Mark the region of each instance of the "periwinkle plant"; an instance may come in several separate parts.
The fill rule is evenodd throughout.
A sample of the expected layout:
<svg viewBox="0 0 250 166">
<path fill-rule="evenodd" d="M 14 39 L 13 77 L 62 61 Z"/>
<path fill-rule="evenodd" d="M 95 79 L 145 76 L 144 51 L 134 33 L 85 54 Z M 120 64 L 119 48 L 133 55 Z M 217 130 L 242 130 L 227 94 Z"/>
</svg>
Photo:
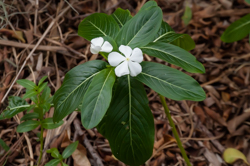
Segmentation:
<svg viewBox="0 0 250 166">
<path fill-rule="evenodd" d="M 180 71 L 159 63 L 143 61 L 143 53 L 158 58 L 175 65 L 181 67 L 188 72 L 193 73 L 204 73 L 205 70 L 202 64 L 191 54 L 188 51 L 194 48 L 194 42 L 188 35 L 175 33 L 171 27 L 164 21 L 162 11 L 155 1 L 148 1 L 133 18 L 129 11 L 118 8 L 113 14 L 109 15 L 102 13 L 95 13 L 85 18 L 79 25 L 78 34 L 82 37 L 91 42 L 91 46 L 90 51 L 94 54 L 100 53 L 108 62 L 100 60 L 89 61 L 74 68 L 66 74 L 62 85 L 55 94 L 53 99 L 55 110 L 53 118 L 54 122 L 58 122 L 81 105 L 81 120 L 83 125 L 87 130 L 96 127 L 101 134 L 109 140 L 110 146 L 115 157 L 120 160 L 129 165 L 138 165 L 142 164 L 152 155 L 154 140 L 154 122 L 152 113 L 148 104 L 148 99 L 144 87 L 146 85 L 161 95 L 174 100 L 184 100 L 201 101 L 206 98 L 206 94 L 197 82 L 191 77 Z"/>
</svg>

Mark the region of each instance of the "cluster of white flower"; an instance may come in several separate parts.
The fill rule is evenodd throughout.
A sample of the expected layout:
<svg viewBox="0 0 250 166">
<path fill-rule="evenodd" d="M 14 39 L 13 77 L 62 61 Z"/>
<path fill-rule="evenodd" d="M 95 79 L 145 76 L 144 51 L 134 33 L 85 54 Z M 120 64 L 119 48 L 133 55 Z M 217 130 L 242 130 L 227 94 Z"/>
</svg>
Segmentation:
<svg viewBox="0 0 250 166">
<path fill-rule="evenodd" d="M 143 54 L 141 50 L 142 49 L 137 48 L 131 49 L 131 47 L 122 45 L 119 47 L 119 51 L 123 54 L 121 54 L 117 52 L 111 52 L 113 49 L 112 45 L 107 41 L 104 42 L 104 40 L 102 37 L 98 37 L 91 40 L 91 47 L 90 49 L 91 53 L 96 54 L 100 52 L 104 52 L 109 53 L 108 57 L 108 61 L 110 65 L 116 67 L 115 70 L 115 74 L 119 77 L 129 74 L 134 77 L 141 73 L 142 69 L 141 65 L 138 63 L 141 63 L 143 59 Z"/>
</svg>

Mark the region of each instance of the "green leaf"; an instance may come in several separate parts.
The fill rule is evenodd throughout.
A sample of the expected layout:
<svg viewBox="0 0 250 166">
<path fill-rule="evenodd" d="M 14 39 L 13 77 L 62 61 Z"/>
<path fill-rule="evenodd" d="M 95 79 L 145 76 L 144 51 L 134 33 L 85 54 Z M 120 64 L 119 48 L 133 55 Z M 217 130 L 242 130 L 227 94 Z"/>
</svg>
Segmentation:
<svg viewBox="0 0 250 166">
<path fill-rule="evenodd" d="M 1 139 L 0 140 L 0 145 L 6 152 L 10 149 L 8 145 Z"/>
<path fill-rule="evenodd" d="M 32 97 L 37 95 L 38 93 L 38 92 L 32 89 L 33 90 L 27 90 L 24 96 L 23 95 L 23 99 L 31 98 Z"/>
<path fill-rule="evenodd" d="M 171 44 L 175 45 L 179 47 L 188 51 L 189 51 L 195 48 L 195 43 L 193 39 L 187 34 L 177 34 L 176 36 L 177 38 L 175 40 L 171 41 Z"/>
<path fill-rule="evenodd" d="M 250 0 L 246 0 L 244 1 L 250 5 Z"/>
<path fill-rule="evenodd" d="M 60 126 L 65 122 L 62 120 L 57 123 L 54 123 L 52 118 L 47 118 L 45 119 L 41 122 L 41 125 L 46 129 L 54 129 Z"/>
<path fill-rule="evenodd" d="M 39 85 L 37 90 L 38 90 L 39 93 L 43 91 L 43 89 L 47 86 L 48 82 L 44 82 L 46 83 L 43 83 Z"/>
<path fill-rule="evenodd" d="M 75 67 L 66 74 L 65 77 L 64 81 L 62 85 L 55 94 L 54 97 L 54 104 L 55 110 L 53 118 L 54 121 L 57 122 L 61 120 L 66 116 L 71 113 L 75 110 L 82 100 L 85 93 L 86 92 L 93 77 L 99 73 L 102 69 L 106 68 L 107 63 L 103 61 L 97 60 L 93 60 L 95 61 L 90 61 Z"/>
<path fill-rule="evenodd" d="M 118 46 L 123 45 L 127 45 L 131 47 L 132 48 L 144 46 L 153 40 L 155 35 L 156 35 L 161 25 L 162 17 L 162 10 L 158 7 L 154 6 L 139 12 L 122 27 L 118 34 L 116 38 L 116 41 Z"/>
<path fill-rule="evenodd" d="M 113 17 L 120 27 L 124 26 L 126 22 L 130 20 L 132 17 L 129 10 L 128 9 L 126 10 L 119 8 L 117 8 L 115 12 L 111 15 Z"/>
<path fill-rule="evenodd" d="M 147 62 L 145 61 L 141 63 L 142 68 L 142 72 L 135 78 L 137 79 L 148 86 L 155 91 L 160 94 L 168 98 L 175 100 L 184 100 L 201 101 L 205 99 L 206 95 L 204 91 L 196 81 L 191 77 L 185 74 L 180 71 L 161 64 L 151 62 Z"/>
<path fill-rule="evenodd" d="M 222 35 L 221 38 L 221 40 L 227 43 L 229 43 L 237 41 L 242 39 L 248 35 L 249 34 L 250 24 L 250 14 L 247 14 L 247 15 L 232 23 L 225 31 Z"/>
<path fill-rule="evenodd" d="M 32 130 L 36 128 L 40 125 L 40 122 L 38 121 L 33 120 L 30 120 L 26 121 L 22 123 L 18 126 L 16 131 L 20 133 L 23 132 L 27 132 Z"/>
<path fill-rule="evenodd" d="M 87 17 L 79 24 L 78 29 L 78 35 L 90 41 L 91 40 L 94 38 L 98 37 L 109 36 L 113 38 L 115 38 L 119 30 L 119 26 L 116 22 L 112 16 L 102 13 L 95 13 Z"/>
<path fill-rule="evenodd" d="M 155 7 L 159 6 L 156 4 L 158 3 L 153 0 L 149 0 L 151 1 L 146 2 L 141 8 L 139 12 L 143 11 L 153 6 L 157 6 Z"/>
<path fill-rule="evenodd" d="M 62 160 L 58 159 L 53 159 L 46 164 L 44 165 L 47 166 L 57 166 L 60 162 Z"/>
<path fill-rule="evenodd" d="M 36 112 L 32 112 L 34 113 L 28 113 L 24 115 L 21 119 L 21 121 L 30 120 L 34 119 L 38 119 L 39 118 L 39 114 Z"/>
<path fill-rule="evenodd" d="M 51 90 L 50 89 L 48 86 L 46 86 L 43 91 L 40 99 L 41 99 L 42 102 L 46 102 L 50 97 Z"/>
<path fill-rule="evenodd" d="M 63 159 L 65 159 L 72 155 L 72 154 L 76 149 L 78 145 L 78 141 L 77 141 L 73 143 L 68 146 L 67 147 L 63 152 L 62 155 Z"/>
<path fill-rule="evenodd" d="M 223 153 L 223 159 L 224 159 L 226 163 L 232 164 L 236 161 L 240 159 L 244 161 L 247 165 L 250 165 L 247 160 L 245 155 L 243 153 L 236 149 L 232 148 L 227 148 Z"/>
<path fill-rule="evenodd" d="M 51 154 L 52 157 L 57 158 L 63 159 L 62 158 L 62 157 L 59 152 L 57 148 L 52 148 L 46 151 L 46 152 Z"/>
<path fill-rule="evenodd" d="M 3 111 L 0 116 L 0 120 L 4 119 L 8 119 L 11 118 L 17 114 L 21 112 L 22 112 L 30 107 L 30 105 L 23 99 L 17 96 L 11 96 L 7 99 L 9 100 L 9 105 L 6 110 Z"/>
<path fill-rule="evenodd" d="M 153 42 L 162 41 L 160 42 L 170 43 L 177 46 L 182 48 L 188 51 L 189 51 L 195 48 L 195 43 L 191 37 L 187 34 L 181 34 L 175 33 L 173 29 L 165 22 L 162 22 L 161 26 L 159 30 L 155 36 Z"/>
<path fill-rule="evenodd" d="M 156 57 L 166 61 L 170 63 L 181 67 L 185 70 L 192 73 L 205 73 L 205 69 L 203 65 L 199 62 L 198 62 L 194 56 L 185 50 L 171 44 L 162 42 L 153 42 L 155 43 L 150 43 L 147 45 L 143 47 L 141 47 L 141 50 L 148 55 Z"/>
<path fill-rule="evenodd" d="M 103 70 L 93 78 L 93 80 L 84 96 L 82 105 L 81 114 L 81 118 L 83 126 L 87 129 L 93 128 L 94 127 L 99 124 L 106 112 L 110 104 L 112 95 L 112 88 L 116 77 L 113 68 L 108 68 Z"/>
<path fill-rule="evenodd" d="M 65 163 L 62 163 L 62 166 L 69 166 Z"/>
<path fill-rule="evenodd" d="M 169 24 L 163 21 L 162 20 L 160 28 L 157 33 L 154 37 L 154 41 L 153 42 L 159 41 L 168 42 L 169 35 L 174 34 L 175 34 L 174 30 L 171 28 Z"/>
<path fill-rule="evenodd" d="M 33 82 L 26 79 L 19 79 L 21 80 L 17 80 L 16 82 L 27 89 L 35 89 L 36 88 L 36 84 Z"/>
<path fill-rule="evenodd" d="M 40 80 L 38 84 L 39 87 L 42 83 L 43 83 L 46 78 L 47 80 L 47 76 L 43 76 Z"/>
<path fill-rule="evenodd" d="M 112 102 L 108 110 L 103 123 L 105 123 L 102 129 L 101 128 L 101 133 L 105 133 L 105 137 L 109 140 L 112 152 L 116 158 L 129 165 L 141 165 L 152 155 L 154 140 L 154 123 L 153 116 L 150 109 L 148 105 L 148 101 L 146 93 L 142 84 L 131 76 L 127 75 L 118 79 L 117 86 L 115 93 L 112 99 Z"/>
<path fill-rule="evenodd" d="M 192 18 L 192 11 L 190 7 L 188 6 L 186 6 L 185 9 L 184 16 L 183 14 L 182 19 L 185 25 L 188 25 L 190 21 Z"/>
</svg>

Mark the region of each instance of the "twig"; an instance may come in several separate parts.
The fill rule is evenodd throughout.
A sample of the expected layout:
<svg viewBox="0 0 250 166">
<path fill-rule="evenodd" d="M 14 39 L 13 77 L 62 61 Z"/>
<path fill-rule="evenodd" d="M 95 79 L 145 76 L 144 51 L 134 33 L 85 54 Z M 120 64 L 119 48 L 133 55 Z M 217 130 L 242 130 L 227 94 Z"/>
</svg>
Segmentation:
<svg viewBox="0 0 250 166">
<path fill-rule="evenodd" d="M 96 151 L 90 143 L 87 137 L 86 136 L 85 134 L 84 137 L 84 144 L 87 148 L 93 158 L 96 163 L 97 166 L 104 166 L 100 157 Z"/>
<path fill-rule="evenodd" d="M 34 34 L 36 34 L 37 28 L 37 22 L 38 12 L 39 4 L 39 0 L 36 0 L 35 7 L 36 8 L 35 13 L 34 27 Z"/>
<path fill-rule="evenodd" d="M 1 102 L 2 104 L 3 102 L 8 95 L 14 84 L 17 80 L 18 77 L 21 73 L 28 60 L 33 54 L 34 52 L 40 44 L 47 34 L 58 19 L 69 9 L 70 9 L 70 6 L 68 6 L 53 20 L 52 21 L 44 33 L 35 46 L 29 54 L 27 58 L 25 60 L 23 64 L 15 78 L 10 87 L 3 98 Z"/>
</svg>

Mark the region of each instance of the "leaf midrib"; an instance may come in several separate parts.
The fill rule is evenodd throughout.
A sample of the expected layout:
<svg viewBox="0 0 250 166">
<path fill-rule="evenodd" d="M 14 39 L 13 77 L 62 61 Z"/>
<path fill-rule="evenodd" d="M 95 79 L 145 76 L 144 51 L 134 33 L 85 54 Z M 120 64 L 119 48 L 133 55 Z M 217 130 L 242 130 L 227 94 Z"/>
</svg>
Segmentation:
<svg viewBox="0 0 250 166">
<path fill-rule="evenodd" d="M 106 32 L 104 32 L 98 27 L 93 23 L 91 21 L 87 20 L 91 25 L 92 25 L 104 35 L 107 36 L 105 33 Z"/>
<path fill-rule="evenodd" d="M 98 102 L 100 95 L 101 94 L 106 83 L 108 79 L 110 74 L 111 74 L 112 70 L 111 69 L 107 76 L 103 84 L 99 94 L 98 95 L 95 105 L 93 110 L 97 109 L 96 108 L 96 106 Z M 94 114 L 93 112 L 90 119 L 90 121 L 91 121 Z"/>
<path fill-rule="evenodd" d="M 155 11 L 144 25 L 143 23 L 143 25 L 139 30 L 129 42 L 127 45 L 127 46 L 133 41 L 136 36 L 137 38 L 137 36 L 142 29 L 143 27 L 144 29 L 144 27 L 151 19 L 155 13 Z"/>
<path fill-rule="evenodd" d="M 120 24 L 123 26 L 123 24 L 122 23 L 116 15 L 114 12 L 113 14 Z"/>
<path fill-rule="evenodd" d="M 158 41 L 160 39 L 168 34 L 172 33 L 176 33 L 172 31 L 171 31 L 164 33 L 164 34 L 159 36 L 158 38 L 153 41 L 154 42 Z"/>
<path fill-rule="evenodd" d="M 95 73 L 89 77 L 87 78 L 80 84 L 70 93 L 69 94 L 60 104 L 57 108 L 59 108 L 69 97 L 70 96 L 81 86 L 87 81 L 97 74 L 101 72 L 100 71 L 96 73 Z"/>
<path fill-rule="evenodd" d="M 181 89 L 185 91 L 192 92 L 190 93 L 196 94 L 191 91 L 183 88 L 170 83 L 165 81 L 165 80 L 160 79 L 157 77 L 147 74 L 143 72 L 140 73 L 143 74 L 158 80 L 159 81 L 161 81 L 170 85 L 171 86 L 173 86 L 177 88 Z"/>
<path fill-rule="evenodd" d="M 235 31 L 236 31 L 244 26 L 248 24 L 250 25 L 250 20 L 246 22 L 247 23 L 242 24 L 234 29 L 231 30 L 233 31 L 229 31 L 227 35 L 228 35 L 234 32 Z"/>
<path fill-rule="evenodd" d="M 131 111 L 132 106 L 131 99 L 132 97 L 131 92 L 130 77 L 128 74 L 128 81 L 129 95 L 129 126 L 130 140 L 130 144 L 133 155 L 134 161 L 136 161 L 135 158 L 133 146 L 132 131 L 131 132 L 132 128 L 132 123 L 131 125 L 132 121 L 131 123 L 132 119 L 132 116 L 131 118 L 132 114 L 132 109 Z"/>
<path fill-rule="evenodd" d="M 203 70 L 201 70 L 192 64 L 191 64 L 184 60 L 179 58 L 180 57 L 176 57 L 176 56 L 172 54 L 158 49 L 151 47 L 141 47 L 143 50 L 143 48 L 147 49 L 151 49 L 157 51 L 167 54 L 180 60 L 181 61 L 182 61 L 190 65 L 191 66 L 192 66 L 197 69 L 201 71 Z M 180 67 L 184 68 L 181 66 L 180 66 Z"/>
</svg>

